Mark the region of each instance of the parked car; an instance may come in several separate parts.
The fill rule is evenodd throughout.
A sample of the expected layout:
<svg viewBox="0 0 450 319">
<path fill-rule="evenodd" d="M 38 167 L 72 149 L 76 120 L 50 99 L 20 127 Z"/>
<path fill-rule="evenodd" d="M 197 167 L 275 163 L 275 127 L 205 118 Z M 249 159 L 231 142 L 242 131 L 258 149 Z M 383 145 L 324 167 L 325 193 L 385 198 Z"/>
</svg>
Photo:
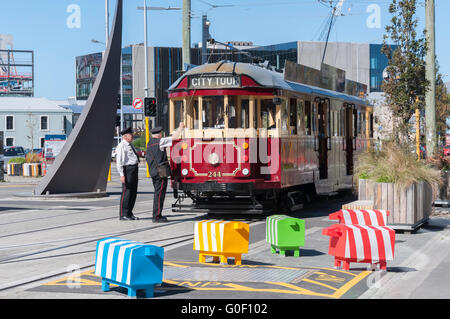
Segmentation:
<svg viewBox="0 0 450 319">
<path fill-rule="evenodd" d="M 6 171 L 8 162 L 11 158 L 20 157 L 25 158 L 25 152 L 23 147 L 19 146 L 6 146 L 4 149 L 4 166 L 3 164 L 4 171 Z"/>
<path fill-rule="evenodd" d="M 145 158 L 146 152 L 147 151 L 137 148 L 136 147 L 136 151 L 139 157 L 144 158 Z"/>
<path fill-rule="evenodd" d="M 444 148 L 444 156 L 450 156 L 450 145 L 445 145 Z"/>
</svg>

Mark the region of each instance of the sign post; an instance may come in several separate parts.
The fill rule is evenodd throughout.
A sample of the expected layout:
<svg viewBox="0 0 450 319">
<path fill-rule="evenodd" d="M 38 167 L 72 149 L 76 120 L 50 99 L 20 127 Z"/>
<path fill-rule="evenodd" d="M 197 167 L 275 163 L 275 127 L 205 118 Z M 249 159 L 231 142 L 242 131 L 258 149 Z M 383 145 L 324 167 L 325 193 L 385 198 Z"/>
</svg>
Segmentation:
<svg viewBox="0 0 450 319">
<path fill-rule="evenodd" d="M 49 164 L 53 164 L 53 163 L 55 159 L 59 154 L 63 147 L 66 141 L 66 135 L 45 135 L 44 146 L 44 163 L 45 169 L 43 170 L 45 176 L 48 170 Z"/>
<path fill-rule="evenodd" d="M 142 109 L 143 105 L 143 102 L 141 98 L 135 98 L 133 101 L 133 107 L 138 110 L 141 109 Z"/>
</svg>

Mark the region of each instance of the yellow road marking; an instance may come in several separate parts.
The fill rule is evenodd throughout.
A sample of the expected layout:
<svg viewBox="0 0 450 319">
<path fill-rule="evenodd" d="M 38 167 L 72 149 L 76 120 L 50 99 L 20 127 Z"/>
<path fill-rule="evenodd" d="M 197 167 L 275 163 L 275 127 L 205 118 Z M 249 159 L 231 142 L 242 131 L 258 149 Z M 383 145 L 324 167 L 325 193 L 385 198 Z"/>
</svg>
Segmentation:
<svg viewBox="0 0 450 319">
<path fill-rule="evenodd" d="M 319 282 L 309 279 L 306 278 L 301 281 L 312 283 L 313 284 L 322 286 L 335 291 L 339 289 L 334 287 L 333 287 L 323 283 Z"/>
<path fill-rule="evenodd" d="M 176 267 L 181 268 L 187 268 L 190 266 L 181 265 L 171 262 L 164 261 L 164 265 Z"/>
<path fill-rule="evenodd" d="M 327 281 L 340 283 L 346 280 L 345 279 L 345 278 L 336 277 L 336 276 L 321 272 L 316 272 L 314 273 L 320 275 L 314 280 Z"/>
<path fill-rule="evenodd" d="M 331 297 L 331 294 L 317 293 L 304 288 L 293 285 L 288 283 L 280 282 L 265 282 L 268 283 L 276 285 L 284 286 L 284 287 L 292 289 L 292 290 L 289 291 L 285 290 L 281 292 L 285 293 L 289 293 L 306 295 L 317 296 L 327 297 Z"/>
<path fill-rule="evenodd" d="M 339 298 L 343 295 L 354 286 L 362 280 L 372 272 L 370 271 L 363 271 L 358 275 L 345 284 L 340 288 L 333 294 L 333 298 Z"/>
<path fill-rule="evenodd" d="M 307 267 L 309 268 L 316 269 L 329 270 L 331 271 L 338 272 L 346 274 L 353 276 L 355 276 L 356 278 L 357 275 L 347 271 L 331 268 L 323 267 Z"/>
<path fill-rule="evenodd" d="M 265 288 L 254 288 L 231 282 L 226 283 L 220 282 L 197 281 L 193 282 L 187 281 L 178 281 L 166 279 L 163 280 L 164 283 L 178 286 L 176 287 L 155 287 L 159 290 L 187 290 L 191 289 L 203 291 L 236 291 L 259 292 L 267 292 L 285 294 L 305 295 L 322 297 L 335 298 L 337 299 L 341 297 L 348 291 L 372 272 L 364 271 L 357 275 L 347 272 L 328 268 L 310 267 L 308 268 L 324 269 L 340 272 L 354 276 L 352 279 L 339 288 L 332 287 L 316 280 L 325 280 L 336 282 L 346 280 L 341 278 L 319 271 L 313 273 L 320 275 L 314 280 L 306 278 L 302 281 L 325 287 L 335 291 L 333 294 L 319 293 L 295 285 L 290 283 L 278 282 L 263 282 L 266 284 L 284 287 L 289 289 Z M 95 286 L 100 286 L 101 282 L 80 277 L 87 275 L 97 277 L 94 273 L 96 269 L 92 269 L 77 275 L 72 275 L 67 277 L 43 284 L 45 286 L 68 286 L 72 285 Z M 181 265 L 174 262 L 169 262 L 165 261 L 164 265 L 182 268 L 189 268 L 189 266 Z M 282 269 L 302 269 L 300 268 L 284 267 L 276 266 L 261 266 L 266 267 Z M 259 265 L 242 265 L 253 268 Z M 184 262 L 182 263 L 199 264 L 195 262 Z M 225 266 L 218 264 L 210 264 L 216 266 Z M 235 265 L 226 265 L 228 266 L 235 267 Z"/>
</svg>

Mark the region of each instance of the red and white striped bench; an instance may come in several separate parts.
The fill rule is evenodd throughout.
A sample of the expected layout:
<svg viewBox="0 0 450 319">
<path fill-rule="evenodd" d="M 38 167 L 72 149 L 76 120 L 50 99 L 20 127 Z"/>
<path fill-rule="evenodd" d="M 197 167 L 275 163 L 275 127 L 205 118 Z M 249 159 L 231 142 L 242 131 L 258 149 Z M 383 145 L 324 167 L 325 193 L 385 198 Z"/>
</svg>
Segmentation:
<svg viewBox="0 0 450 319">
<path fill-rule="evenodd" d="M 343 224 L 352 225 L 360 225 L 383 226 L 387 226 L 387 218 L 390 214 L 390 212 L 386 210 L 359 210 L 343 209 L 329 215 L 329 220 L 339 220 L 339 223 Z"/>
<path fill-rule="evenodd" d="M 386 270 L 386 261 L 392 261 L 394 256 L 395 236 L 395 231 L 386 225 L 387 217 L 390 211 L 370 210 L 342 210 L 329 215 L 329 220 L 339 220 L 339 223 L 322 230 L 323 235 L 330 236 L 329 254 L 335 257 L 334 267 L 340 268 L 343 262 L 343 270 L 349 270 L 351 262 L 379 264 L 381 270 Z"/>
</svg>

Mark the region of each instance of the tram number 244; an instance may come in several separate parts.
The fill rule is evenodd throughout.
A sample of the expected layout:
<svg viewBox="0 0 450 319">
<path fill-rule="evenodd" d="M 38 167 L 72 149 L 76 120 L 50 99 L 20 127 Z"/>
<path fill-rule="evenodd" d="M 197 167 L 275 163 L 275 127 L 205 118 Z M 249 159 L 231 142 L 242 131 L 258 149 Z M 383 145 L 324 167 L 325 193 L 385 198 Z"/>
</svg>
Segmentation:
<svg viewBox="0 0 450 319">
<path fill-rule="evenodd" d="M 210 178 L 215 178 L 222 177 L 222 173 L 220 172 L 211 172 L 211 171 L 207 173 L 207 176 Z"/>
</svg>

